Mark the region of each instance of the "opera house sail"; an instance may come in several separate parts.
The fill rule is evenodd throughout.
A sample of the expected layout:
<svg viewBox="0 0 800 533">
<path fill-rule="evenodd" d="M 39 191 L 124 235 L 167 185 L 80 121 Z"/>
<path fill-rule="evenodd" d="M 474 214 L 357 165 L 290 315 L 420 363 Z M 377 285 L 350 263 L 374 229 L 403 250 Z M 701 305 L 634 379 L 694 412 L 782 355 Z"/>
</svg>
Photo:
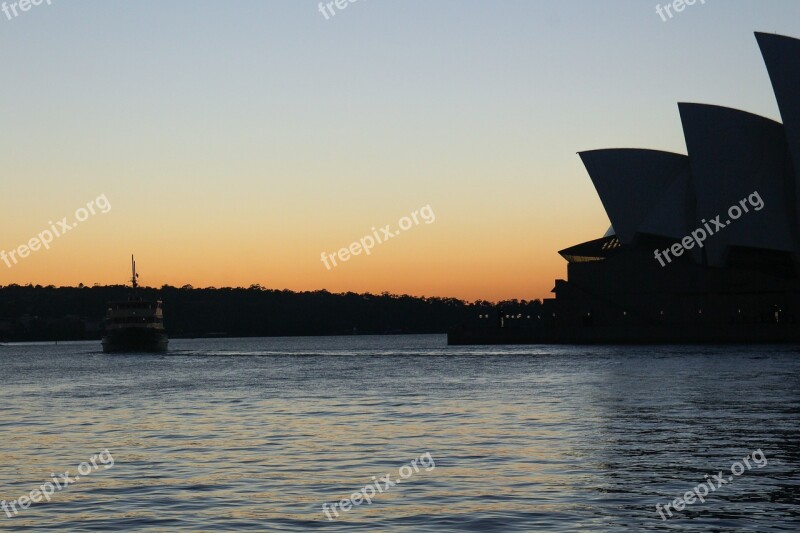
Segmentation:
<svg viewBox="0 0 800 533">
<path fill-rule="evenodd" d="M 648 149 L 609 149 L 585 151 L 579 154 L 614 230 L 602 237 L 559 251 L 567 263 L 568 280 L 556 280 L 552 298 L 544 300 L 541 313 L 522 328 L 465 328 L 450 333 L 450 344 L 516 343 L 594 343 L 777 342 L 800 341 L 800 122 L 800 39 L 770 34 L 755 33 L 778 104 L 782 123 L 737 109 L 697 103 L 680 103 L 678 107 L 687 147 L 687 155 Z"/>
</svg>

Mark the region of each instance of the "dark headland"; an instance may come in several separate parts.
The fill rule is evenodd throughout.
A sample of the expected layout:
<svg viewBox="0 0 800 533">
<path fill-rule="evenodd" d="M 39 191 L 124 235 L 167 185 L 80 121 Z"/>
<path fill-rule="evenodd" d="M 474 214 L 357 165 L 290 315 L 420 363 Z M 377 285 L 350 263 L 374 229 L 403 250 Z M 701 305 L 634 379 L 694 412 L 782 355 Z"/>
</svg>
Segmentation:
<svg viewBox="0 0 800 533">
<path fill-rule="evenodd" d="M 292 336 L 372 334 L 419 334 L 444 333 L 454 328 L 469 327 L 485 322 L 490 314 L 495 321 L 500 313 L 523 317 L 539 316 L 540 301 L 468 302 L 454 298 L 422 297 L 388 294 L 335 294 L 324 290 L 309 292 L 267 289 L 260 286 L 245 288 L 201 288 L 165 286 L 159 289 L 139 288 L 141 298 L 164 301 L 166 328 L 170 338 Z M 108 302 L 127 299 L 131 288 L 124 286 L 65 287 L 8 285 L 0 288 L 0 342 L 23 342 L 101 339 L 103 322 Z"/>
</svg>

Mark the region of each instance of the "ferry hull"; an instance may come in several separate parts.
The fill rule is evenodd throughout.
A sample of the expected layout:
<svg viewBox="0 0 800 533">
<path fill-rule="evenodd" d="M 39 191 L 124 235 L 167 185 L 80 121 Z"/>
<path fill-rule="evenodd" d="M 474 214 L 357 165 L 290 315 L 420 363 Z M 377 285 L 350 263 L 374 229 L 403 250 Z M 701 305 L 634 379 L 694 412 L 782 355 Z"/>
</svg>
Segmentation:
<svg viewBox="0 0 800 533">
<path fill-rule="evenodd" d="M 103 352 L 108 353 L 155 352 L 165 352 L 168 348 L 168 337 L 164 331 L 157 330 L 150 328 L 128 328 L 110 331 L 102 340 Z"/>
</svg>

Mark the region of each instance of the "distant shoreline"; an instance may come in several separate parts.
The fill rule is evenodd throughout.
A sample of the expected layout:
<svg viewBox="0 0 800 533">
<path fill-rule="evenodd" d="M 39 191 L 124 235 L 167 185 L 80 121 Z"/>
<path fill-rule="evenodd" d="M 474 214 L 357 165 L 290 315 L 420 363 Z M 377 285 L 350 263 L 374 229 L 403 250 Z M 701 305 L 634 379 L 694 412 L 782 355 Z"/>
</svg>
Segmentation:
<svg viewBox="0 0 800 533">
<path fill-rule="evenodd" d="M 138 294 L 143 299 L 163 300 L 166 330 L 171 339 L 196 338 L 242 338 L 422 334 L 442 334 L 456 327 L 473 327 L 494 324 L 500 314 L 509 314 L 522 324 L 526 317 L 536 316 L 541 308 L 540 301 L 467 302 L 453 298 L 382 294 L 331 293 L 325 290 L 308 292 L 268 289 L 258 286 L 247 288 L 203 288 L 165 286 L 159 289 L 141 287 Z M 46 342 L 101 339 L 108 302 L 128 299 L 130 291 L 126 286 L 52 287 L 11 285 L 0 288 L 0 342 Z"/>
</svg>

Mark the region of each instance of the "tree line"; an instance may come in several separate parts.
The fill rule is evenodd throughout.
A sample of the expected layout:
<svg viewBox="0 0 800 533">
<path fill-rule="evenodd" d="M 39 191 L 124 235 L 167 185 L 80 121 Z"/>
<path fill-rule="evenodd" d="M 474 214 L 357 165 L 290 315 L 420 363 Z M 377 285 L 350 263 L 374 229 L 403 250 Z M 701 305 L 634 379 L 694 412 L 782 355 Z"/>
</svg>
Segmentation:
<svg viewBox="0 0 800 533">
<path fill-rule="evenodd" d="M 502 314 L 508 324 L 538 313 L 541 303 L 537 300 L 478 301 L 470 302 L 452 298 L 383 294 L 331 293 L 325 290 L 302 292 L 270 289 L 255 285 L 250 287 L 196 288 L 187 285 L 182 287 L 139 288 L 138 298 L 164 301 L 165 325 L 171 337 L 227 336 L 232 337 L 378 334 L 414 334 L 443 333 L 455 327 L 496 327 Z M 62 287 L 34 285 L 0 286 L 0 341 L 43 341 L 100 339 L 108 302 L 128 299 L 131 289 L 123 285 Z"/>
</svg>

